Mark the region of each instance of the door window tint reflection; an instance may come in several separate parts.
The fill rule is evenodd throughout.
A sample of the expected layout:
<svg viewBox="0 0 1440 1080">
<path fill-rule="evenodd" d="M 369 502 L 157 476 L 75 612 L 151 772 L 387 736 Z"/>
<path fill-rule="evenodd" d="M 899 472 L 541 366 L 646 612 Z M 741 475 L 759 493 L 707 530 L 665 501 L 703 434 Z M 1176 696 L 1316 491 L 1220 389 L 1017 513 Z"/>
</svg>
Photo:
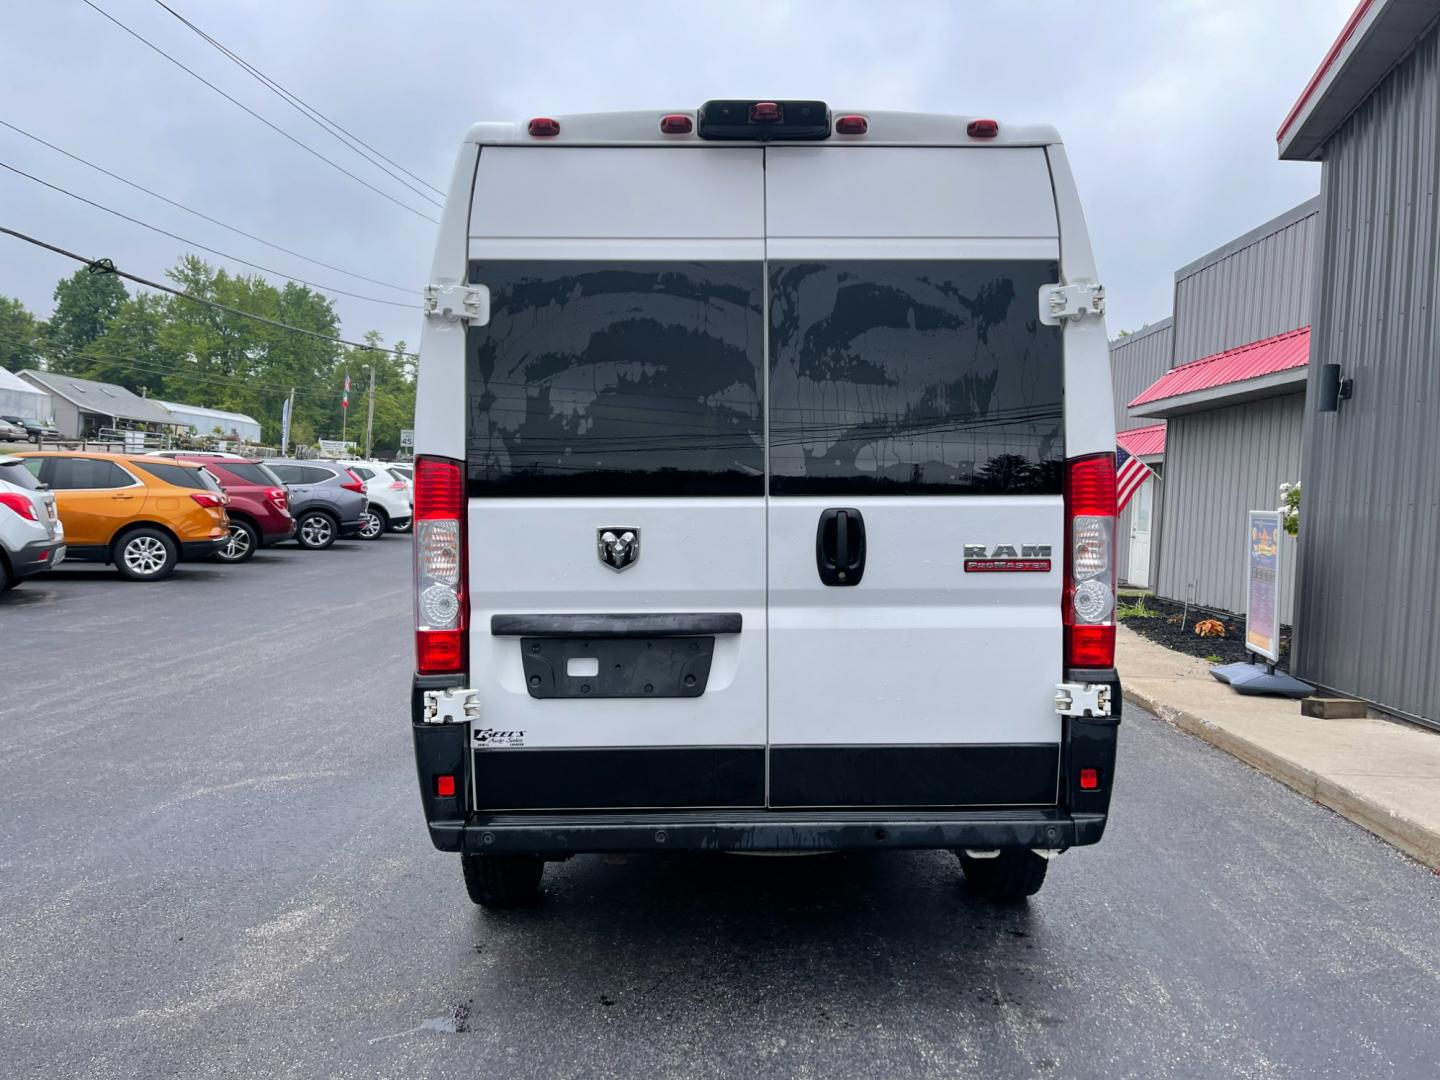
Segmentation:
<svg viewBox="0 0 1440 1080">
<path fill-rule="evenodd" d="M 490 287 L 491 321 L 470 331 L 467 340 L 467 430 L 469 491 L 472 496 L 586 496 L 762 495 L 764 488 L 760 392 L 763 270 L 759 263 L 638 262 L 478 262 L 471 265 L 470 280 Z"/>
<path fill-rule="evenodd" d="M 919 494 L 1060 493 L 1063 456 L 1062 355 L 1059 330 L 1038 323 L 1038 289 L 1058 279 L 1058 266 L 1046 261 L 850 261 L 771 264 L 770 494 Z"/>
</svg>

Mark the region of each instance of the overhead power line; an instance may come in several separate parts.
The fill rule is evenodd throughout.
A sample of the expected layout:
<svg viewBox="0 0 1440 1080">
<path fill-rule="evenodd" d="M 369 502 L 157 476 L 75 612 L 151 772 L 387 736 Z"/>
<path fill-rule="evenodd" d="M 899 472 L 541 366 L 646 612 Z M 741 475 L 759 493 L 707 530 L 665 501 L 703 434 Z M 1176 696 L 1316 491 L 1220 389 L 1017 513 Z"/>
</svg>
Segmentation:
<svg viewBox="0 0 1440 1080">
<path fill-rule="evenodd" d="M 426 220 L 438 225 L 439 221 L 370 183 L 321 153 L 272 122 L 190 68 L 110 14 L 91 0 L 81 1 L 131 36 L 169 61 L 174 65 L 294 144 L 348 177 L 393 203 Z"/>
<path fill-rule="evenodd" d="M 299 278 L 200 243 L 116 210 L 24 171 L 1 160 L 0 167 L 11 172 L 92 207 L 180 242 L 262 272 L 298 282 L 315 289 L 347 296 L 373 303 L 412 309 L 417 308 L 416 304 L 369 296 Z"/>
<path fill-rule="evenodd" d="M 155 0 L 156 4 L 270 90 L 297 111 L 383 172 L 438 207 L 444 204 L 410 183 L 385 166 L 390 166 L 442 198 L 445 192 L 426 181 L 379 151 L 304 101 L 161 0 Z"/>
<path fill-rule="evenodd" d="M 96 273 L 112 273 L 124 279 L 189 301 L 256 321 L 276 328 L 347 347 L 394 354 L 418 359 L 417 353 L 346 339 L 291 325 L 218 302 L 195 296 L 182 290 L 119 269 L 108 259 L 91 259 L 6 226 L 0 225 L 0 234 L 8 235 L 83 264 Z"/>
<path fill-rule="evenodd" d="M 220 220 L 117 174 L 85 158 L 64 149 L 34 134 L 0 118 L 0 125 L 87 167 L 170 205 L 246 238 L 286 254 L 358 279 L 413 295 L 417 290 L 364 275 L 304 254 L 273 242 Z"/>
</svg>

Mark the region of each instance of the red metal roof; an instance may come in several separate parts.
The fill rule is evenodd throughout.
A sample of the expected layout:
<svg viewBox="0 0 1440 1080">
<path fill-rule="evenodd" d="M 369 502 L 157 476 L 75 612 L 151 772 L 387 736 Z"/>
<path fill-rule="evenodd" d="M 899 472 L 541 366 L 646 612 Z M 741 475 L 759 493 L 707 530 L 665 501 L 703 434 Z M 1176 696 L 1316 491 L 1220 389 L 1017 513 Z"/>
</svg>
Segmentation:
<svg viewBox="0 0 1440 1080">
<path fill-rule="evenodd" d="M 1303 366 L 1308 362 L 1310 334 L 1310 327 L 1306 326 L 1276 336 L 1244 345 L 1185 364 L 1171 370 L 1129 403 L 1129 407 L 1231 384 Z"/>
<path fill-rule="evenodd" d="M 1117 444 L 1134 456 L 1140 458 L 1165 454 L 1166 423 L 1162 422 L 1118 433 L 1116 437 Z"/>
</svg>

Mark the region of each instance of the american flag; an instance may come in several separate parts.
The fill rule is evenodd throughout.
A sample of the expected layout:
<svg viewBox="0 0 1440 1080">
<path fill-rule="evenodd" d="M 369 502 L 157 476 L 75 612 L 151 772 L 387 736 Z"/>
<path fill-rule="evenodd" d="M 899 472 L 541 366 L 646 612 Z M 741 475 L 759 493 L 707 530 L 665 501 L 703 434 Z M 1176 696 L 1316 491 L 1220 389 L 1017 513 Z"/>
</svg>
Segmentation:
<svg viewBox="0 0 1440 1080">
<path fill-rule="evenodd" d="M 350 378 L 347 371 L 344 378 L 344 384 L 342 398 L 342 410 L 348 409 L 348 396 L 351 386 Z"/>
<path fill-rule="evenodd" d="M 1144 481 L 1155 475 L 1150 468 L 1123 447 L 1117 446 L 1116 459 L 1117 514 L 1124 509 L 1128 502 Z"/>
</svg>

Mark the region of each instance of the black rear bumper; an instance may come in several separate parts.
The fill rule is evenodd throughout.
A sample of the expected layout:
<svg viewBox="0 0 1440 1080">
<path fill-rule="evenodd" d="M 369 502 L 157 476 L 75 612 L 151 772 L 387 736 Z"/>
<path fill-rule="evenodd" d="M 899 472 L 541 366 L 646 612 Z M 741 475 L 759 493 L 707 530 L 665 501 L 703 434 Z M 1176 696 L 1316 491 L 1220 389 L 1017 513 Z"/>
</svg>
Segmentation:
<svg viewBox="0 0 1440 1080">
<path fill-rule="evenodd" d="M 192 561 L 205 559 L 221 550 L 227 543 L 229 537 L 223 537 L 218 539 L 198 541 L 185 541 L 181 543 L 181 558 L 185 561 Z"/>
<path fill-rule="evenodd" d="M 17 550 L 8 553 L 11 571 L 17 579 L 22 579 L 50 569 L 55 565 L 53 557 L 56 551 L 66 546 L 66 540 L 62 537 L 33 541 Z"/>
<path fill-rule="evenodd" d="M 1111 671 L 1099 680 L 1111 685 L 1113 716 L 1101 718 L 1066 718 L 1058 755 L 1058 795 L 1053 806 L 857 807 L 847 809 L 753 808 L 635 810 L 481 811 L 469 810 L 473 755 L 507 752 L 470 749 L 468 725 L 421 723 L 421 686 L 412 694 L 412 727 L 422 803 L 432 843 L 440 850 L 466 853 L 527 852 L 557 855 L 585 852 L 627 852 L 669 850 L 738 851 L 826 851 L 863 848 L 975 848 L 1020 847 L 1060 849 L 1097 843 L 1104 833 L 1113 785 L 1121 698 L 1118 678 Z M 437 794 L 437 776 L 453 776 L 457 794 L 445 798 Z M 1088 781 L 1097 786 L 1082 789 L 1082 772 Z"/>
</svg>

